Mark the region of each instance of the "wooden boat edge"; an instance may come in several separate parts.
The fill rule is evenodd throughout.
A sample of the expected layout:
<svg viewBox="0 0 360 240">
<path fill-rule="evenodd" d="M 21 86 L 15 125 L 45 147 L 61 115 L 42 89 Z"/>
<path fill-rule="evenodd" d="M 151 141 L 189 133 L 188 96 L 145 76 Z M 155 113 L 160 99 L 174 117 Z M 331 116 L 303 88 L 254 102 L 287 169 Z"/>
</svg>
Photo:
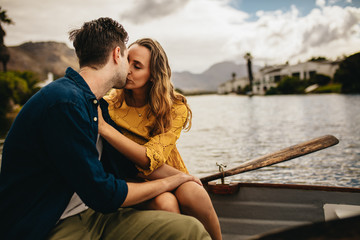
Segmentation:
<svg viewBox="0 0 360 240">
<path fill-rule="evenodd" d="M 239 187 L 256 187 L 277 188 L 295 189 L 312 190 L 324 191 L 341 192 L 355 192 L 360 193 L 360 188 L 352 187 L 331 186 L 315 185 L 292 184 L 287 184 L 267 183 L 250 183 L 238 182 Z M 207 189 L 207 184 L 203 186 Z"/>
</svg>

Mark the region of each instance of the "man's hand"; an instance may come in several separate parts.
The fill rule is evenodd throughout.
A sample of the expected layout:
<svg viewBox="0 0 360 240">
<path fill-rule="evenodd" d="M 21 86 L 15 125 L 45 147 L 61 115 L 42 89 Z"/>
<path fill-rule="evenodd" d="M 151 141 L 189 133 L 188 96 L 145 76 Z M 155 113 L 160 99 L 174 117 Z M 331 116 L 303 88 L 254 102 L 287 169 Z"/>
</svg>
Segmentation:
<svg viewBox="0 0 360 240">
<path fill-rule="evenodd" d="M 193 181 L 197 183 L 202 186 L 200 179 L 191 175 L 183 173 L 179 173 L 174 175 L 163 179 L 164 180 L 168 182 L 169 186 L 170 187 L 166 190 L 168 191 L 172 191 L 182 184 L 189 181 Z"/>
<path fill-rule="evenodd" d="M 199 179 L 191 175 L 183 173 L 177 173 L 177 174 L 164 178 L 146 182 L 139 183 L 127 182 L 128 188 L 128 194 L 122 206 L 124 207 L 129 206 L 135 205 L 153 198 L 165 192 L 170 192 L 174 190 L 182 184 L 189 181 L 194 181 L 201 185 L 202 185 Z"/>
<path fill-rule="evenodd" d="M 153 180 L 160 179 L 172 176 L 177 174 L 184 173 L 177 169 L 176 169 L 173 167 L 166 164 L 163 164 L 162 166 L 152 172 L 150 175 L 146 176 L 144 174 L 140 173 L 139 172 L 139 177 L 150 180 Z M 197 183 L 201 186 L 202 186 L 200 179 L 194 176 L 192 176 L 193 178 L 194 179 L 190 181 L 194 181 Z"/>
</svg>

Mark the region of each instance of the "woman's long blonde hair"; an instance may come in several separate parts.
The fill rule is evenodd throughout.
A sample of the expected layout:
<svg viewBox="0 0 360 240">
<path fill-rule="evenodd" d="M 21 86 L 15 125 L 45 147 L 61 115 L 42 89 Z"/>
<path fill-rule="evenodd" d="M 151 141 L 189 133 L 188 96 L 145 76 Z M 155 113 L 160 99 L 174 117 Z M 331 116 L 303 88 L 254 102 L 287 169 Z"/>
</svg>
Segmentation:
<svg viewBox="0 0 360 240">
<path fill-rule="evenodd" d="M 129 46 L 130 47 L 135 44 L 145 47 L 150 50 L 150 84 L 148 101 L 150 108 L 147 117 L 150 113 L 155 116 L 155 123 L 153 127 L 150 131 L 150 136 L 152 136 L 166 132 L 171 128 L 172 124 L 173 114 L 171 110 L 174 103 L 179 102 L 183 103 L 187 109 L 187 118 L 183 126 L 183 130 L 190 130 L 192 117 L 192 112 L 185 97 L 181 94 L 176 92 L 171 81 L 171 71 L 166 53 L 162 47 L 157 41 L 150 38 L 144 38 L 136 41 Z M 109 96 L 115 107 L 120 107 L 125 99 L 125 95 L 131 97 L 132 94 L 131 90 L 119 89 L 112 92 Z"/>
</svg>

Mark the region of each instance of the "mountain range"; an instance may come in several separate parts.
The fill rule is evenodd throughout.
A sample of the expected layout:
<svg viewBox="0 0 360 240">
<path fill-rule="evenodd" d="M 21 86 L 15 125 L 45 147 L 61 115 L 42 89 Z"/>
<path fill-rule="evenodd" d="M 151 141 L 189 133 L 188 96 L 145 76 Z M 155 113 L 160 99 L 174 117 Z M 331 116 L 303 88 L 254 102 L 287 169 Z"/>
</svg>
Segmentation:
<svg viewBox="0 0 360 240">
<path fill-rule="evenodd" d="M 233 62 L 229 61 L 224 61 L 213 65 L 204 72 L 199 74 L 195 74 L 190 72 L 174 72 L 172 75 L 172 81 L 175 87 L 181 90 L 186 93 L 197 92 L 211 92 L 216 91 L 218 86 L 223 83 L 232 79 L 232 74 L 235 73 L 237 78 L 247 76 L 247 66 L 244 64 L 237 64 Z M 257 72 L 261 68 L 256 65 L 252 67 L 253 72 Z"/>
<path fill-rule="evenodd" d="M 8 70 L 31 71 L 35 72 L 39 74 L 40 79 L 46 79 L 48 73 L 52 72 L 56 78 L 57 77 L 63 76 L 67 67 L 71 67 L 77 70 L 79 69 L 78 62 L 74 49 L 70 49 L 65 43 L 53 42 L 28 42 L 18 46 L 8 47 L 10 55 L 10 60 L 7 66 Z"/>
<path fill-rule="evenodd" d="M 41 79 L 46 79 L 48 72 L 52 72 L 54 74 L 55 78 L 63 76 L 67 67 L 71 67 L 77 70 L 79 69 L 77 58 L 74 49 L 69 48 L 65 43 L 53 42 L 29 42 L 16 46 L 8 47 L 10 54 L 10 60 L 7 66 L 9 70 L 32 71 L 38 73 Z M 213 65 L 202 73 L 192 73 L 187 71 L 181 72 L 172 72 L 172 81 L 175 87 L 186 93 L 193 92 L 204 92 L 215 91 L 220 84 L 229 80 L 232 78 L 232 74 L 235 73 L 237 77 L 242 77 L 247 76 L 247 69 L 245 64 L 238 64 L 229 61 L 225 61 Z M 253 72 L 256 72 L 260 68 L 257 66 L 253 66 Z"/>
</svg>

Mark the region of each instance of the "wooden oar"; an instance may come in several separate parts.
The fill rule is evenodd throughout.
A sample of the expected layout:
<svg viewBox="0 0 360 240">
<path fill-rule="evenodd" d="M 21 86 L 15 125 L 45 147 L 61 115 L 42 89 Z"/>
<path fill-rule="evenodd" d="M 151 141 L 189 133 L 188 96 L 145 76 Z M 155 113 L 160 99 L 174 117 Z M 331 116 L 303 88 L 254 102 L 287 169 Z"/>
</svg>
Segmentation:
<svg viewBox="0 0 360 240">
<path fill-rule="evenodd" d="M 250 171 L 282 162 L 298 157 L 332 146 L 337 144 L 339 141 L 337 138 L 331 135 L 327 135 L 317 138 L 295 145 L 270 154 L 251 160 L 247 161 L 243 163 L 239 166 L 225 171 L 205 177 L 201 178 L 202 183 L 204 183 L 224 177 L 235 175 L 241 173 Z"/>
</svg>

